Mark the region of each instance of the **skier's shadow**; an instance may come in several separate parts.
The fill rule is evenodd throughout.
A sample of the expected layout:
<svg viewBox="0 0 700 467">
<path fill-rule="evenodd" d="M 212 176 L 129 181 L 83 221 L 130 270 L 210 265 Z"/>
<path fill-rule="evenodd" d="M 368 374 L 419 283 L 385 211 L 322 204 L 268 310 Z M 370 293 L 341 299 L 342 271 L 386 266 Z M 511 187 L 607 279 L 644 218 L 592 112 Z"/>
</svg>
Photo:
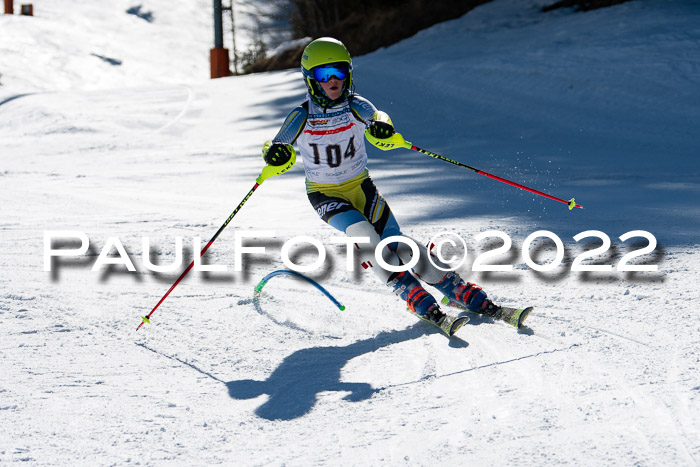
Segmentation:
<svg viewBox="0 0 700 467">
<path fill-rule="evenodd" d="M 247 380 L 230 381 L 226 383 L 230 397 L 237 399 L 251 399 L 267 393 L 270 398 L 254 411 L 261 418 L 271 420 L 291 420 L 309 413 L 315 404 L 319 393 L 326 391 L 345 391 L 350 392 L 343 400 L 356 402 L 367 399 L 383 388 L 373 388 L 370 384 L 341 382 L 341 370 L 351 359 L 390 345 L 415 339 L 428 334 L 442 332 L 425 323 L 417 323 L 405 329 L 381 333 L 375 337 L 355 342 L 346 346 L 334 346 L 307 348 L 297 351 L 285 358 L 265 381 Z M 448 343 L 452 346 L 467 347 L 467 343 L 453 336 Z"/>
</svg>

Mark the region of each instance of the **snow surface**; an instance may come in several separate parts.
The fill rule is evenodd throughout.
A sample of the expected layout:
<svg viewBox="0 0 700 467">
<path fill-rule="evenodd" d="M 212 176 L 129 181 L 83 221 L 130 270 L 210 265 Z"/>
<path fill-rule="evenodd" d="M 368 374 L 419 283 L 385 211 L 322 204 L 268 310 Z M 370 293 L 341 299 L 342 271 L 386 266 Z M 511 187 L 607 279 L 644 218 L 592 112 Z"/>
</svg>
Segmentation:
<svg viewBox="0 0 700 467">
<path fill-rule="evenodd" d="M 698 251 L 700 165 L 697 160 L 700 93 L 700 8 L 693 1 L 635 1 L 583 14 L 567 10 L 539 14 L 540 1 L 497 0 L 388 48 L 355 59 L 357 90 L 389 113 L 400 132 L 417 145 L 567 199 L 572 196 L 587 209 L 574 210 L 414 152 L 371 152 L 370 170 L 407 234 L 423 241 L 447 228 L 467 240 L 471 253 L 461 275 L 482 285 L 498 303 L 537 306 L 523 332 L 476 316 L 451 340 L 403 311 L 403 304 L 369 274 L 345 272 L 343 249 L 329 245 L 326 267 L 313 275 L 348 308 L 341 313 L 308 284 L 286 277 L 271 279 L 256 304 L 252 288 L 264 274 L 282 268 L 280 244 L 296 235 L 310 235 L 329 244 L 335 232 L 319 220 L 305 198 L 302 167 L 263 183 L 208 252 L 208 261 L 229 267 L 229 273 L 190 273 L 138 334 L 134 330 L 179 275 L 149 273 L 141 257 L 143 237 L 151 237 L 153 261 L 166 265 L 175 259 L 175 237 L 184 237 L 189 262 L 194 236 L 209 239 L 249 190 L 262 167 L 259 150 L 305 92 L 298 71 L 286 71 L 207 81 L 210 25 L 193 2 L 144 1 L 142 10 L 154 12 L 155 22 L 123 14 L 133 3 L 72 1 L 36 3 L 35 18 L 0 16 L 0 196 L 2 208 L 0 222 L 0 463 L 25 461 L 39 465 L 100 464 L 391 465 L 611 465 L 697 465 L 700 459 L 700 344 Z M 613 265 L 633 247 L 618 240 L 623 233 L 643 228 L 657 237 L 657 249 L 637 262 L 659 265 L 657 273 L 571 272 L 571 262 L 584 248 L 571 237 L 591 228 L 607 233 L 614 247 L 596 261 Z M 519 254 L 526 236 L 542 229 L 557 233 L 566 247 L 565 264 L 548 274 L 531 271 Z M 90 236 L 90 251 L 77 259 L 57 259 L 52 272 L 43 271 L 44 233 L 48 230 L 78 230 Z M 474 256 L 487 248 L 473 237 L 492 228 L 509 233 L 515 246 L 495 261 L 515 265 L 510 273 L 471 273 Z M 234 274 L 234 233 L 273 229 L 277 237 L 252 242 L 267 249 Z M 119 237 L 139 271 L 131 274 L 122 265 L 89 270 L 111 237 Z M 543 263 L 554 258 L 553 243 L 541 242 L 532 252 Z M 312 262 L 314 253 L 296 250 L 297 261 Z M 124 61 L 112 66 L 92 53 Z M 43 63 L 40 74 L 28 63 Z"/>
</svg>

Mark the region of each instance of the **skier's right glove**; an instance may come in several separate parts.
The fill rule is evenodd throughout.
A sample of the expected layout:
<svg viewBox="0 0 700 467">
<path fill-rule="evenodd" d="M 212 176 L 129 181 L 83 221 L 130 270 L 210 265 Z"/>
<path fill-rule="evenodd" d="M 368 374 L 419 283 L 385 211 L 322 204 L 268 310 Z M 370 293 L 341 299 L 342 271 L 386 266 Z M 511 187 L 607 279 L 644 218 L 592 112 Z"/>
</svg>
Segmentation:
<svg viewBox="0 0 700 467">
<path fill-rule="evenodd" d="M 262 150 L 262 156 L 267 165 L 263 169 L 256 181 L 260 185 L 268 178 L 283 174 L 289 170 L 294 166 L 296 159 L 296 153 L 292 145 L 276 143 L 273 144 L 271 141 L 266 141 Z"/>
<path fill-rule="evenodd" d="M 289 161 L 295 155 L 295 151 L 292 145 L 288 144 L 274 143 L 267 141 L 263 147 L 262 155 L 264 160 L 268 165 L 277 167 L 287 164 Z"/>
</svg>

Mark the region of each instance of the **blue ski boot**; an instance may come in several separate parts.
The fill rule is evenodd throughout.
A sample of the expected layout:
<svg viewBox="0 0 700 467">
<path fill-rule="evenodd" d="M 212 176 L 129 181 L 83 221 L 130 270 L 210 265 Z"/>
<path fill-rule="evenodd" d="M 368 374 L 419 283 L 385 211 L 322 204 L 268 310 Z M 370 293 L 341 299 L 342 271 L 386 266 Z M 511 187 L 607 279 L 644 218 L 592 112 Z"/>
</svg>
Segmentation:
<svg viewBox="0 0 700 467">
<path fill-rule="evenodd" d="M 505 307 L 494 304 L 491 300 L 487 298 L 487 294 L 477 285 L 469 282 L 465 283 L 460 276 L 450 271 L 439 283 L 434 285 L 445 296 L 440 303 L 447 305 L 460 308 L 484 315 L 494 319 L 504 321 L 517 328 L 522 328 L 525 320 L 533 308 L 529 307 L 520 309 Z"/>
<path fill-rule="evenodd" d="M 470 320 L 465 316 L 457 317 L 448 315 L 442 312 L 433 296 L 425 290 L 415 278 L 408 272 L 405 271 L 392 276 L 388 283 L 399 297 L 406 301 L 409 311 L 422 320 L 427 321 L 441 329 L 447 336 L 451 336 L 465 324 Z"/>
<path fill-rule="evenodd" d="M 440 320 L 446 315 L 440 309 L 434 297 L 422 287 L 418 281 L 408 271 L 403 271 L 394 276 L 388 283 L 396 294 L 407 303 L 408 309 L 418 317 L 422 319 L 439 325 Z"/>
<path fill-rule="evenodd" d="M 469 282 L 465 283 L 460 276 L 453 272 L 448 272 L 440 282 L 433 286 L 438 290 L 451 302 L 460 307 L 476 313 L 482 313 L 482 307 L 487 305 L 486 301 L 487 294 L 477 285 Z"/>
</svg>

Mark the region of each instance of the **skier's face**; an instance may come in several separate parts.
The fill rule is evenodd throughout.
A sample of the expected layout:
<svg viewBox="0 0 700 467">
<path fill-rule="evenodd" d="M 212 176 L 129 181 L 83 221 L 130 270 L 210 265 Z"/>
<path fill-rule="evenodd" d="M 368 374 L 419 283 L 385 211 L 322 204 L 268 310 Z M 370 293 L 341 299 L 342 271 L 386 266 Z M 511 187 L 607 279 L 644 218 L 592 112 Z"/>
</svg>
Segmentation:
<svg viewBox="0 0 700 467">
<path fill-rule="evenodd" d="M 323 90 L 328 97 L 332 100 L 339 98 L 342 92 L 344 81 L 344 79 L 341 80 L 334 76 L 330 78 L 327 82 L 321 82 L 320 84 Z"/>
</svg>

